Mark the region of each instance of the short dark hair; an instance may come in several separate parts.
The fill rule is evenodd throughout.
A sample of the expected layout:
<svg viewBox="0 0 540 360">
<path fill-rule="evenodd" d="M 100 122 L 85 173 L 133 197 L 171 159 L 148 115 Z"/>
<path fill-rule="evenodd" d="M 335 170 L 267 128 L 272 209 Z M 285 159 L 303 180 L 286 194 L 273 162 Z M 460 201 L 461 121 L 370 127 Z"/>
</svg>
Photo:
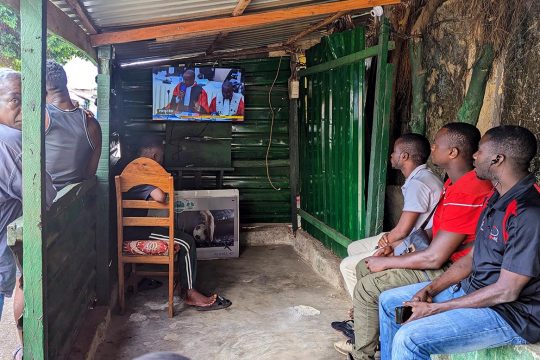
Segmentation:
<svg viewBox="0 0 540 360">
<path fill-rule="evenodd" d="M 516 170 L 527 171 L 533 158 L 537 152 L 537 140 L 534 134 L 529 130 L 523 127 L 515 125 L 503 125 L 489 129 L 485 134 L 491 143 L 490 146 L 496 154 L 501 154 L 508 158 Z"/>
<path fill-rule="evenodd" d="M 156 135 L 149 135 L 151 136 L 146 136 L 141 138 L 138 145 L 137 150 L 137 154 L 138 156 L 142 156 L 145 151 L 150 149 L 159 148 L 163 146 L 163 138 Z"/>
<path fill-rule="evenodd" d="M 428 140 L 425 136 L 419 134 L 413 133 L 406 133 L 399 137 L 397 140 L 400 144 L 403 151 L 408 153 L 413 162 L 418 165 L 425 164 L 430 154 L 430 144 Z"/>
<path fill-rule="evenodd" d="M 472 161 L 472 156 L 478 149 L 478 145 L 481 138 L 481 134 L 479 130 L 473 125 L 467 123 L 459 122 L 454 122 L 446 124 L 442 127 L 448 131 L 448 137 L 450 146 L 457 148 L 461 153 L 462 151 L 464 157 Z"/>
<path fill-rule="evenodd" d="M 181 355 L 175 353 L 169 352 L 155 352 L 153 353 L 152 353 L 141 356 L 134 359 L 132 360 L 189 360 L 189 358 L 187 358 Z"/>
<path fill-rule="evenodd" d="M 56 62 L 52 60 L 47 60 L 46 65 L 46 85 L 47 89 L 56 90 L 62 90 L 67 89 L 67 76 L 62 66 Z"/>
</svg>

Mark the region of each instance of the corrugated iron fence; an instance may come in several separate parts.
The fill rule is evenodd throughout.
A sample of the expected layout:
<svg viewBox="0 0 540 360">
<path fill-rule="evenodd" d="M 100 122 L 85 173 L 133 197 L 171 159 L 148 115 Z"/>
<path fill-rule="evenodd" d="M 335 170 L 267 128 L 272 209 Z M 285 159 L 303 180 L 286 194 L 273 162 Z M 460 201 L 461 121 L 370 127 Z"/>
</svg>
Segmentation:
<svg viewBox="0 0 540 360">
<path fill-rule="evenodd" d="M 289 58 L 283 58 L 280 65 L 279 59 L 269 59 L 228 62 L 224 61 L 215 66 L 242 68 L 246 77 L 245 122 L 232 125 L 232 164 L 234 171 L 224 173 L 224 188 L 235 188 L 240 190 L 240 218 L 242 223 L 267 222 L 290 222 L 289 151 L 288 127 L 289 107 L 287 84 L 290 73 Z M 114 116 L 123 141 L 128 147 L 136 144 L 138 139 L 148 133 L 165 134 L 165 124 L 152 122 L 152 78 L 151 69 L 127 69 L 116 72 L 115 91 L 116 95 Z M 268 163 L 270 176 L 275 186 L 282 190 L 276 191 L 270 186 L 266 174 L 265 156 L 269 138 L 271 115 L 268 98 L 270 88 L 279 66 L 280 70 L 271 94 L 272 105 L 275 114 L 272 145 L 270 150 Z M 210 189 L 215 182 L 215 177 L 203 175 L 201 185 Z"/>
<path fill-rule="evenodd" d="M 387 63 L 388 51 L 394 44 L 388 42 L 389 24 L 382 18 L 378 45 L 365 49 L 365 37 L 363 27 L 322 38 L 321 43 L 306 52 L 307 69 L 300 71 L 302 90 L 299 121 L 300 147 L 300 183 L 302 227 L 337 254 L 342 256 L 346 255 L 346 247 L 350 242 L 382 231 L 388 148 L 389 117 L 393 67 Z M 366 134 L 365 99 L 365 59 L 377 56 L 376 81 L 374 89 L 374 109 L 370 134 Z M 370 136 L 370 149 L 366 150 L 366 136 Z"/>
<path fill-rule="evenodd" d="M 353 64 L 326 71 L 319 72 L 303 78 L 303 95 L 300 107 L 301 115 L 299 120 L 300 148 L 301 208 L 351 240 L 363 237 L 365 220 L 364 177 L 364 122 L 363 115 L 365 66 L 363 61 Z M 341 33 L 323 38 L 321 44 L 308 50 L 306 54 L 308 68 L 339 58 L 364 49 L 365 40 L 363 28 Z M 338 254 L 342 254 L 346 244 L 340 244 L 308 222 L 303 220 L 302 227 Z"/>
</svg>

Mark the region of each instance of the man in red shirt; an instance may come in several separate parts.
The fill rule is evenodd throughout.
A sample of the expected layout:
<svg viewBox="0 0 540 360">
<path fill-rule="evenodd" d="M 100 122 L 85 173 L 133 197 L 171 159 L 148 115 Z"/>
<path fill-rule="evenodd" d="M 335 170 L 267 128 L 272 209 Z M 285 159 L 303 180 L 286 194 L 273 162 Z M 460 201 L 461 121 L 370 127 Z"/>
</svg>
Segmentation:
<svg viewBox="0 0 540 360">
<path fill-rule="evenodd" d="M 195 72 L 189 68 L 182 74 L 182 81 L 174 88 L 170 103 L 166 107 L 166 109 L 171 109 L 175 111 L 175 113 L 187 112 L 194 113 L 200 113 L 205 114 L 209 112 L 208 101 L 208 95 L 202 86 L 196 83 L 195 78 Z"/>
<path fill-rule="evenodd" d="M 378 304 L 379 295 L 386 290 L 407 285 L 431 280 L 443 273 L 451 263 L 468 253 L 472 246 L 477 222 L 485 202 L 492 191 L 492 184 L 488 181 L 478 179 L 473 169 L 473 155 L 477 150 L 481 132 L 476 127 L 465 123 L 449 123 L 439 130 L 432 145 L 431 154 L 432 162 L 445 170 L 449 178 L 444 185 L 443 194 L 433 216 L 433 227 L 427 231 L 432 240 L 428 248 L 400 256 L 372 256 L 359 263 L 357 267 L 358 282 L 354 292 L 354 314 L 355 344 L 343 342 L 335 344 L 336 350 L 349 353 L 350 359 L 374 359 L 379 337 Z M 391 249 L 382 249 L 377 255 L 392 253 Z"/>
</svg>

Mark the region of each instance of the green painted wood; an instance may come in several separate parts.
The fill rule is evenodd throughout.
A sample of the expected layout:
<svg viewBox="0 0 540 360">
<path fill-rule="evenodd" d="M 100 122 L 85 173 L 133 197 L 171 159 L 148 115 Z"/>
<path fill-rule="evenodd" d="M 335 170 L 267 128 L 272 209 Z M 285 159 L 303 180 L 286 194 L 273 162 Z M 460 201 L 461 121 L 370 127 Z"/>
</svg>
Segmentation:
<svg viewBox="0 0 540 360">
<path fill-rule="evenodd" d="M 275 112 L 272 147 L 269 156 L 269 164 L 272 181 L 283 190 L 277 192 L 271 188 L 266 177 L 265 158 L 271 121 L 271 115 L 268 104 L 268 92 L 276 73 L 279 59 L 272 58 L 241 61 L 223 61 L 214 66 L 227 67 L 239 67 L 243 69 L 247 79 L 245 123 L 232 125 L 232 162 L 234 171 L 224 173 L 224 188 L 238 188 L 241 196 L 240 207 L 240 219 L 242 223 L 259 222 L 290 222 L 291 218 L 290 153 L 288 81 L 290 75 L 289 58 L 283 58 L 280 73 L 272 92 L 272 101 Z M 126 152 L 135 149 L 139 138 L 150 133 L 164 136 L 165 127 L 163 123 L 151 122 L 152 94 L 151 69 L 117 69 L 118 81 L 112 118 L 117 124 L 122 137 L 122 144 Z M 201 187 L 208 188 L 215 186 L 215 177 L 203 173 Z"/>
<path fill-rule="evenodd" d="M 46 8 L 47 2 L 43 0 L 20 0 L 21 33 L 21 55 L 22 83 L 22 111 L 24 115 L 23 128 L 23 221 L 25 225 L 23 247 L 24 256 L 23 267 L 25 286 L 24 332 L 25 359 L 34 359 L 38 360 L 47 358 L 47 324 L 45 296 L 46 292 L 45 261 L 46 251 L 43 245 L 43 238 L 46 227 L 44 188 L 45 171 L 44 156 L 44 137 L 45 71 L 46 35 Z"/>
<path fill-rule="evenodd" d="M 389 67 L 387 66 L 388 54 L 388 48 L 389 26 L 388 19 L 383 18 L 381 22 L 381 28 L 379 38 L 379 52 L 377 56 L 377 68 L 376 77 L 375 100 L 369 169 L 367 207 L 366 236 L 372 236 L 382 231 L 384 212 L 384 206 L 388 152 L 389 132 L 389 113 L 386 112 L 385 102 L 387 101 L 387 97 L 391 97 L 391 88 L 387 89 L 387 78 Z"/>
<path fill-rule="evenodd" d="M 412 95 L 411 108 L 411 119 L 409 125 L 411 132 L 423 135 L 425 134 L 426 124 L 426 112 L 427 104 L 425 100 L 425 85 L 427 76 L 427 72 L 423 69 L 422 64 L 423 43 L 421 39 L 410 39 L 408 43 L 409 45 L 409 53 L 411 68 Z"/>
<path fill-rule="evenodd" d="M 332 228 L 327 225 L 322 221 L 313 216 L 302 209 L 298 209 L 298 215 L 304 220 L 308 222 L 333 240 L 338 243 L 345 248 L 352 242 L 349 238 Z"/>
<path fill-rule="evenodd" d="M 364 135 L 363 100 L 364 94 L 364 61 L 355 61 L 324 72 L 315 72 L 303 78 L 302 95 L 303 99 L 300 103 L 300 162 L 301 208 L 329 227 L 343 234 L 350 239 L 358 239 L 363 235 L 365 212 L 363 169 Z M 322 39 L 321 43 L 306 52 L 307 67 L 310 69 L 362 51 L 365 46 L 364 29 L 358 28 L 352 31 L 337 33 Z M 346 245 L 336 241 L 318 227 L 308 221 L 302 220 L 302 227 L 335 253 L 342 256 L 346 255 Z"/>
<path fill-rule="evenodd" d="M 457 116 L 458 121 L 468 123 L 476 126 L 483 103 L 485 91 L 494 58 L 494 53 L 491 44 L 486 44 L 482 49 L 479 57 L 473 66 L 473 70 L 467 92 L 462 105 L 458 111 Z"/>
<path fill-rule="evenodd" d="M 536 360 L 540 358 L 540 344 L 532 344 L 530 345 L 502 346 L 497 348 L 481 350 L 474 352 L 446 355 L 435 355 L 431 357 L 435 360 L 518 360 Z"/>
<path fill-rule="evenodd" d="M 379 45 L 377 45 L 372 47 L 332 60 L 299 71 L 299 76 L 303 77 L 330 70 L 336 69 L 340 67 L 352 64 L 371 57 L 377 56 L 381 52 Z M 395 49 L 395 44 L 392 40 L 388 44 L 388 50 L 392 50 Z"/>
<path fill-rule="evenodd" d="M 110 189 L 109 182 L 110 176 L 109 172 L 110 166 L 109 152 L 110 124 L 111 69 L 112 49 L 111 45 L 98 48 L 98 60 L 99 64 L 97 80 L 97 118 L 100 124 L 102 132 L 102 149 L 97 171 L 98 186 L 97 225 L 97 238 L 99 251 L 97 261 L 97 294 L 98 304 L 103 305 L 108 304 L 110 296 L 110 279 L 111 275 L 109 265 L 112 251 L 111 247 L 110 206 Z"/>
</svg>

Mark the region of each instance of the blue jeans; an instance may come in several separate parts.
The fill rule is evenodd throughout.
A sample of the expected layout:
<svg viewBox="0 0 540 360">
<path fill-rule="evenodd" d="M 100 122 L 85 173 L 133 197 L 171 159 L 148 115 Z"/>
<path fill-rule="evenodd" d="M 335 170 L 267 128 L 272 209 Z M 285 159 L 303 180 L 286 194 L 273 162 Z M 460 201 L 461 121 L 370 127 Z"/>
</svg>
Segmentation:
<svg viewBox="0 0 540 360">
<path fill-rule="evenodd" d="M 446 354 L 467 352 L 507 345 L 518 345 L 527 343 L 524 339 L 517 335 L 513 329 L 506 323 L 500 315 L 490 308 L 471 308 L 457 309 L 416 320 L 401 326 L 395 323 L 395 307 L 402 305 L 404 301 L 408 301 L 421 289 L 429 284 L 429 282 L 416 284 L 397 288 L 383 292 L 380 297 L 379 307 L 381 352 L 381 360 L 417 360 L 424 359 L 429 360 L 431 354 Z M 466 295 L 464 291 L 457 287 L 453 286 L 439 293 L 432 302 L 443 302 Z"/>
<path fill-rule="evenodd" d="M 5 298 L 4 294 L 0 294 L 0 319 L 1 321 L 2 316 L 4 301 L 4 296 Z"/>
</svg>

